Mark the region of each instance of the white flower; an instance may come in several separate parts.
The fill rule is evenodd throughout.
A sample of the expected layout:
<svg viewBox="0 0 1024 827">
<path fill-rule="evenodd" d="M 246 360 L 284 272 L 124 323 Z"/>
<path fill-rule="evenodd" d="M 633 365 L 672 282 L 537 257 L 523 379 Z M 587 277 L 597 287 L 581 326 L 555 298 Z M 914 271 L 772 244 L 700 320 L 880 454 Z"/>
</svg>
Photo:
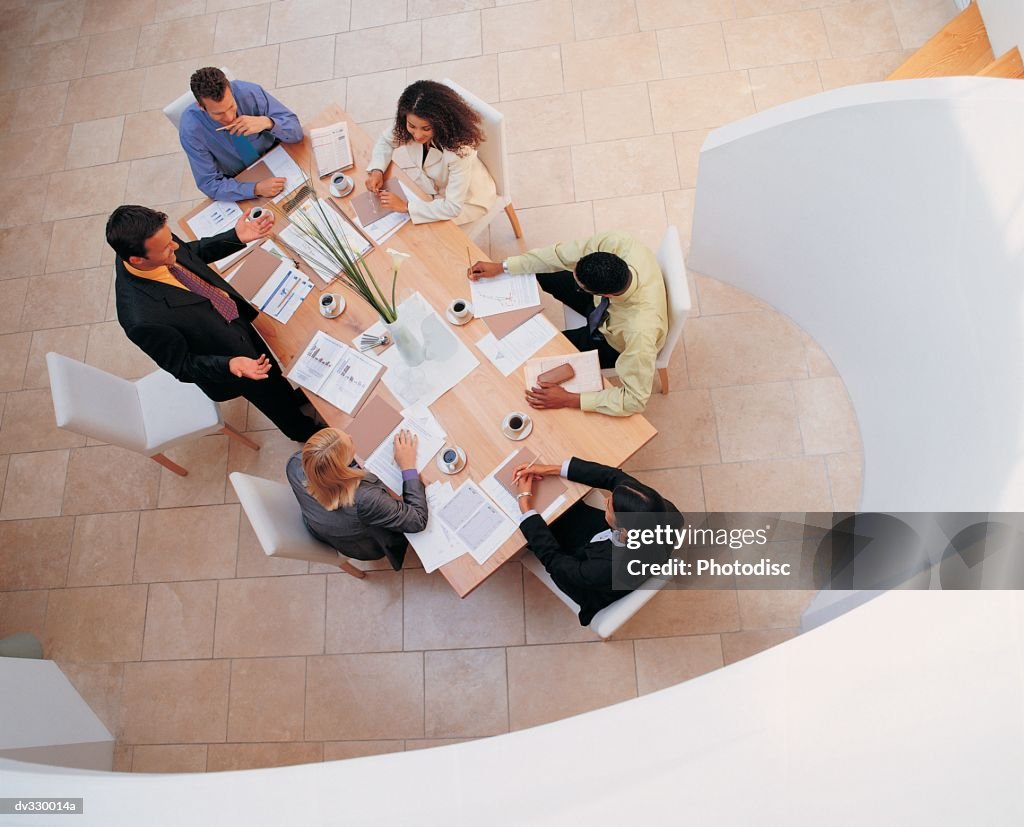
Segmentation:
<svg viewBox="0 0 1024 827">
<path fill-rule="evenodd" d="M 386 251 L 391 258 L 393 273 L 397 275 L 399 269 L 405 259 L 411 258 L 411 254 L 406 253 L 390 248 L 386 248 Z"/>
</svg>

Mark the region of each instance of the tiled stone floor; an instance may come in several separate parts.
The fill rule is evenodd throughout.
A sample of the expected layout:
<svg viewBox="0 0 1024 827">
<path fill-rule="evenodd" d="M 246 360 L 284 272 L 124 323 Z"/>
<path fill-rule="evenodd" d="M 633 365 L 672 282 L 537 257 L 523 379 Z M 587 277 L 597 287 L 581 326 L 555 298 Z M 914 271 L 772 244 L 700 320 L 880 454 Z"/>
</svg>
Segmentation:
<svg viewBox="0 0 1024 827">
<path fill-rule="evenodd" d="M 375 572 L 362 584 L 317 566 L 264 558 L 226 480 L 232 469 L 281 479 L 284 459 L 295 449 L 242 401 L 226 405 L 228 420 L 263 444 L 259 455 L 215 435 L 171 452 L 192 474 L 181 480 L 149 460 L 54 428 L 44 357 L 52 349 L 133 379 L 153 366 L 125 337 L 115 321 L 104 217 L 119 202 L 158 204 L 176 220 L 199 196 L 162 106 L 185 90 L 192 69 L 212 63 L 266 86 L 305 118 L 336 101 L 374 133 L 391 114 L 398 92 L 412 79 L 452 77 L 507 113 L 515 198 L 529 247 L 618 226 L 655 245 L 669 222 L 689 238 L 699 146 L 709 129 L 780 102 L 842 85 L 880 79 L 955 14 L 950 0 L 279 0 L 0 0 L 0 309 L 0 634 L 32 630 L 118 738 L 117 769 L 145 772 L 216 770 L 335 759 L 439 744 L 527 727 L 664 688 L 792 637 L 808 593 L 663 592 L 610 642 L 599 643 L 517 562 L 507 566 L 465 601 L 420 568 Z M 860 489 L 860 436 L 843 387 L 825 354 L 784 317 L 725 284 L 693 274 L 694 312 L 672 366 L 672 394 L 653 398 L 647 414 L 661 432 L 627 466 L 689 510 L 852 509 Z M 518 249 L 507 224 L 499 220 L 483 243 L 495 258 Z"/>
</svg>

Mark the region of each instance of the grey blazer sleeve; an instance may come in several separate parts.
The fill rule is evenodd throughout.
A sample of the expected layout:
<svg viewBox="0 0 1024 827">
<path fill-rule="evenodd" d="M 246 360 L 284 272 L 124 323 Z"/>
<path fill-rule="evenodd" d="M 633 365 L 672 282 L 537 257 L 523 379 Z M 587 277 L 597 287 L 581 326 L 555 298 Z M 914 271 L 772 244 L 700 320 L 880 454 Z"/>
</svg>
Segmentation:
<svg viewBox="0 0 1024 827">
<path fill-rule="evenodd" d="M 403 500 L 399 501 L 392 498 L 383 484 L 368 486 L 366 495 L 357 499 L 357 512 L 362 523 L 404 533 L 416 533 L 424 530 L 427 524 L 428 515 L 424 484 L 418 479 L 403 482 Z"/>
</svg>

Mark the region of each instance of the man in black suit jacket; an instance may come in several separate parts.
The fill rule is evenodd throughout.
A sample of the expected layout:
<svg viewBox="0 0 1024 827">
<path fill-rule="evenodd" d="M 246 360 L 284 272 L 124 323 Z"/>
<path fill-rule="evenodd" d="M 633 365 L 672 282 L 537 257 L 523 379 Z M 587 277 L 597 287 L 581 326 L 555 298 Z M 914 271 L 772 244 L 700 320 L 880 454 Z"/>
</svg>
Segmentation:
<svg viewBox="0 0 1024 827">
<path fill-rule="evenodd" d="M 527 540 L 529 549 L 536 555 L 559 588 L 580 606 L 579 617 L 581 625 L 588 625 L 596 613 L 633 590 L 613 588 L 613 574 L 617 583 L 632 581 L 637 586 L 647 578 L 630 577 L 624 568 L 631 555 L 625 553 L 625 542 L 616 520 L 616 514 L 665 513 L 665 522 L 676 526 L 683 519 L 675 506 L 655 491 L 619 469 L 573 457 L 560 465 L 524 465 L 517 467 L 515 475 L 517 497 L 522 514 L 520 528 Z M 572 481 L 611 492 L 603 512 L 589 506 L 581 500 L 549 527 L 533 507 L 533 488 L 537 478 L 559 475 Z"/>
<path fill-rule="evenodd" d="M 193 242 L 183 242 L 172 234 L 165 214 L 139 205 L 118 206 L 106 224 L 106 240 L 117 254 L 115 290 L 118 320 L 128 337 L 165 370 L 183 382 L 194 383 L 215 402 L 243 396 L 265 414 L 289 438 L 303 443 L 319 428 L 314 420 L 299 410 L 306 399 L 289 385 L 266 345 L 252 325 L 259 312 L 207 265 L 241 249 L 247 242 L 267 236 L 274 222 L 270 212 L 257 222 L 241 219 L 232 230 Z"/>
</svg>

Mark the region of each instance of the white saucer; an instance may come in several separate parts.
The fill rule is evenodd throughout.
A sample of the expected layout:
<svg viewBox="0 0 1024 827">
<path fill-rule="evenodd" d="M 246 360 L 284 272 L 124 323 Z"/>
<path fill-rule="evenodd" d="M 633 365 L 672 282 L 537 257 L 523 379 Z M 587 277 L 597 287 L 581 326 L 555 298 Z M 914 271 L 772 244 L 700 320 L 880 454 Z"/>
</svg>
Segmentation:
<svg viewBox="0 0 1024 827">
<path fill-rule="evenodd" d="M 467 302 L 466 305 L 468 313 L 464 318 L 458 319 L 454 314 L 450 306 L 446 310 L 446 317 L 450 323 L 457 326 L 461 326 L 467 324 L 473 320 L 474 318 L 472 305 Z"/>
<path fill-rule="evenodd" d="M 437 455 L 435 463 L 439 471 L 447 475 L 454 475 L 460 473 L 465 467 L 467 462 L 465 452 L 460 448 L 456 446 L 445 446 Z M 446 452 L 454 449 L 457 455 L 454 465 L 450 468 L 445 462 L 443 458 Z"/>
<path fill-rule="evenodd" d="M 508 416 L 502 424 L 501 431 L 504 436 L 513 441 L 520 441 L 531 435 L 533 428 L 533 421 L 531 417 L 522 431 L 517 434 L 512 431 L 508 426 Z"/>
</svg>

